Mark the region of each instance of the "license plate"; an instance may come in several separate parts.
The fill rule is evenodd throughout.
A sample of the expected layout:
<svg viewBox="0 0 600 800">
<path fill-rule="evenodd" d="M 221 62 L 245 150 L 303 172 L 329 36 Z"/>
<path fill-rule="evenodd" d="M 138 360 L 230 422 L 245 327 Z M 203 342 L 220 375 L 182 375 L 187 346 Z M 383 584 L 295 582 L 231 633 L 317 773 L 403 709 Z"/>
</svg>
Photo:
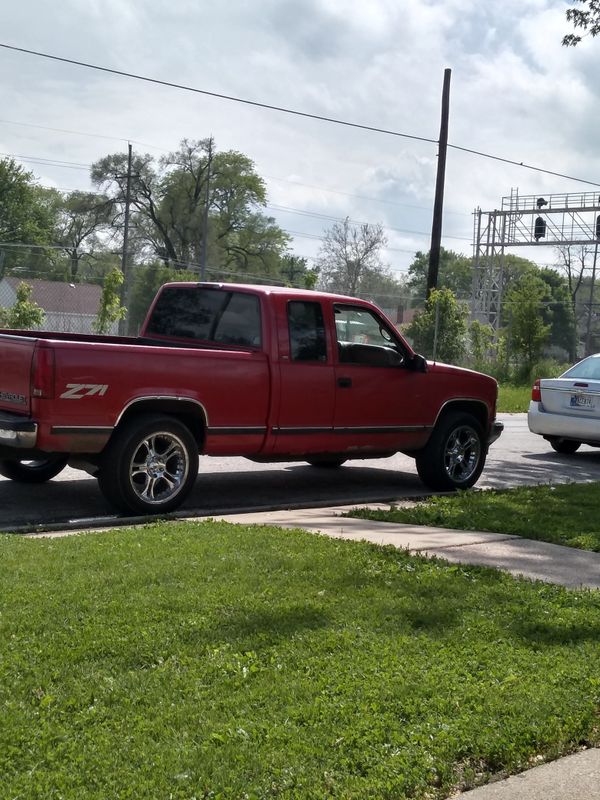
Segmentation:
<svg viewBox="0 0 600 800">
<path fill-rule="evenodd" d="M 588 395 L 575 394 L 571 395 L 570 404 L 571 407 L 589 409 L 593 409 L 594 405 L 593 398 Z"/>
</svg>

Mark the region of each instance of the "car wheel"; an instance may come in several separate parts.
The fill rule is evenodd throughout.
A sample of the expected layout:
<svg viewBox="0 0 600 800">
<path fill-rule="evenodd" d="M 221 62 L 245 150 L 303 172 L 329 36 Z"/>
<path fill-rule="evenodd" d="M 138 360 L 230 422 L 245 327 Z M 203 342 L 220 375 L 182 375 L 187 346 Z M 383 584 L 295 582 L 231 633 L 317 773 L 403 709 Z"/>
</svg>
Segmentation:
<svg viewBox="0 0 600 800">
<path fill-rule="evenodd" d="M 554 437 L 549 440 L 550 445 L 557 453 L 564 454 L 573 454 L 581 447 L 581 442 Z"/>
<path fill-rule="evenodd" d="M 98 478 L 100 489 L 111 505 L 127 514 L 156 514 L 169 512 L 180 506 L 189 493 L 197 477 L 199 460 L 197 443 L 188 428 L 176 419 L 165 415 L 144 415 L 137 418 L 118 431 L 103 455 Z"/>
<path fill-rule="evenodd" d="M 338 468 L 348 460 L 346 458 L 342 458 L 328 457 L 324 457 L 319 457 L 307 459 L 307 463 L 311 465 L 311 466 L 332 469 Z"/>
<path fill-rule="evenodd" d="M 68 456 L 64 455 L 48 455 L 47 457 L 33 460 L 0 460 L 0 474 L 7 478 L 17 482 L 34 484 L 37 483 L 43 483 L 53 478 L 61 472 L 67 464 Z"/>
<path fill-rule="evenodd" d="M 487 451 L 484 441 L 483 431 L 479 423 L 472 415 L 465 413 L 452 413 L 442 418 L 436 426 L 426 446 L 416 456 L 416 466 L 420 479 L 430 488 L 437 491 L 450 491 L 469 488 L 474 485 L 480 476 L 486 460 Z"/>
</svg>

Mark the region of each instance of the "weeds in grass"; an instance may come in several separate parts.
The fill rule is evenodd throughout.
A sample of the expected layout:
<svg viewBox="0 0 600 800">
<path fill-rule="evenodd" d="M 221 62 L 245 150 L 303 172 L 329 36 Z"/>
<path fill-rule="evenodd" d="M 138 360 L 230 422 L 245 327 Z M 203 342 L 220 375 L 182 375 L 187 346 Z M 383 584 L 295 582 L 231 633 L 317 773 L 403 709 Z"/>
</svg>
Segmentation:
<svg viewBox="0 0 600 800">
<path fill-rule="evenodd" d="M 168 524 L 54 540 L 0 537 L 0 704 L 0 770 L 3 796 L 68 800 L 231 798 L 444 798 L 457 786 L 469 787 L 493 774 L 519 771 L 532 763 L 600 741 L 600 601 L 599 594 L 521 581 L 495 571 L 422 559 L 392 548 L 328 539 L 303 532 L 205 522 Z"/>
</svg>

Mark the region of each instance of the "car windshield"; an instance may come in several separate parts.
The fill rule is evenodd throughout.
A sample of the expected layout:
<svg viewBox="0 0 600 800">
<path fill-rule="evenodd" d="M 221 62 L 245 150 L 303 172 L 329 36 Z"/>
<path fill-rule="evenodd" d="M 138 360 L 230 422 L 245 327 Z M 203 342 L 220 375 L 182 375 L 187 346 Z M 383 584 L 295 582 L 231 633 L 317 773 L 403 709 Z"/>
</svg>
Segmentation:
<svg viewBox="0 0 600 800">
<path fill-rule="evenodd" d="M 600 354 L 596 354 L 583 360 L 565 372 L 561 377 L 566 378 L 572 378 L 594 380 L 600 380 Z"/>
</svg>

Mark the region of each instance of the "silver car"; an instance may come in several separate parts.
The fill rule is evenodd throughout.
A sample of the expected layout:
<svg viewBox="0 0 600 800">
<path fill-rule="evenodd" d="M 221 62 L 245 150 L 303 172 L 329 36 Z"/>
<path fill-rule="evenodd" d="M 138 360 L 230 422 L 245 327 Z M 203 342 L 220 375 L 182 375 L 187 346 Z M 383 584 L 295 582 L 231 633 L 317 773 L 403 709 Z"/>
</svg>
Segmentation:
<svg viewBox="0 0 600 800">
<path fill-rule="evenodd" d="M 572 454 L 584 443 L 590 445 L 600 447 L 600 353 L 585 358 L 557 378 L 538 379 L 534 382 L 528 413 L 528 423 L 530 431 L 543 436 L 557 453 Z"/>
</svg>

